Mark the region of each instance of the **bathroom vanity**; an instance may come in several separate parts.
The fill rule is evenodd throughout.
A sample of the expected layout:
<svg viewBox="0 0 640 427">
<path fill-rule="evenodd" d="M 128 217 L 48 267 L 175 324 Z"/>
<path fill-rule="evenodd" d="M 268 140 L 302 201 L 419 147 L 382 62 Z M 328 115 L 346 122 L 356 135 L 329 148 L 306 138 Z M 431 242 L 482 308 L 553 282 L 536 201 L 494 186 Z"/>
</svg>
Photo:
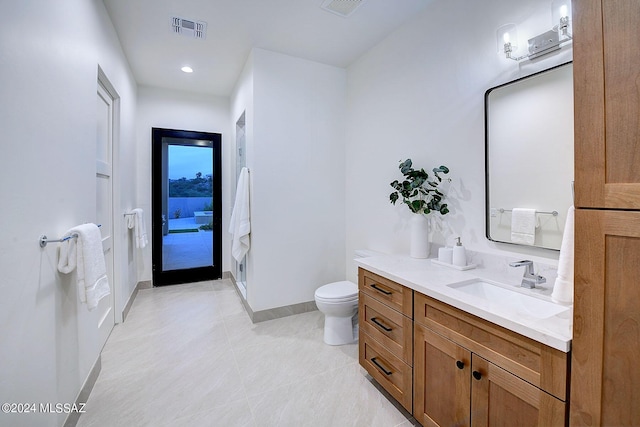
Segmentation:
<svg viewBox="0 0 640 427">
<path fill-rule="evenodd" d="M 564 426 L 567 420 L 568 381 L 570 357 L 572 307 L 555 304 L 541 293 L 525 291 L 510 283 L 499 283 L 491 279 L 481 270 L 457 271 L 422 260 L 399 256 L 379 256 L 355 260 L 359 267 L 359 281 L 360 365 L 424 426 L 473 425 Z"/>
</svg>

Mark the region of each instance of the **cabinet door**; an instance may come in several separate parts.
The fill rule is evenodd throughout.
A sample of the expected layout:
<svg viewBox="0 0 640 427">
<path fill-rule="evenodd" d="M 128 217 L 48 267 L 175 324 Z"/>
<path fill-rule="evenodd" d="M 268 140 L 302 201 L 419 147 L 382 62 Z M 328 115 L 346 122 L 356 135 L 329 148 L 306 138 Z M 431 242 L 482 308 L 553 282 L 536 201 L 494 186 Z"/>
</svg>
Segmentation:
<svg viewBox="0 0 640 427">
<path fill-rule="evenodd" d="M 470 426 L 470 383 L 471 353 L 462 347 L 420 325 L 414 326 L 414 416 L 424 427 L 439 426 Z"/>
<path fill-rule="evenodd" d="M 636 0 L 581 0 L 573 2 L 574 22 L 572 26 L 574 33 L 573 55 L 574 59 L 575 163 L 575 207 L 595 207 L 640 209 L 640 111 L 640 49 L 632 48 L 640 38 L 640 2 Z"/>
<path fill-rule="evenodd" d="M 637 425 L 640 421 L 640 370 L 637 365 L 640 347 L 640 212 L 577 209 L 576 213 L 575 260 L 575 292 L 571 379 L 570 422 L 572 426 L 597 426 L 604 425 L 627 426 Z"/>
<path fill-rule="evenodd" d="M 516 376 L 501 368 L 474 354 L 472 358 L 472 381 L 471 414 L 472 427 L 493 427 L 562 426 L 566 424 L 566 404 Z"/>
</svg>

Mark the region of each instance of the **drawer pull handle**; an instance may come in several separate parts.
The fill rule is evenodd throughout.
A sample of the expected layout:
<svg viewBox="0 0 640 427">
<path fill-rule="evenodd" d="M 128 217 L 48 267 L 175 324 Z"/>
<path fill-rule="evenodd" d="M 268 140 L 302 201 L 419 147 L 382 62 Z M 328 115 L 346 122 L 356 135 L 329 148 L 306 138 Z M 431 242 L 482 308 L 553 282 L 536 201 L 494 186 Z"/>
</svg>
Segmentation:
<svg viewBox="0 0 640 427">
<path fill-rule="evenodd" d="M 377 291 L 382 293 L 386 295 L 392 295 L 392 292 L 384 289 L 380 287 L 376 284 L 375 283 L 370 285 L 370 287 L 371 287 Z"/>
<path fill-rule="evenodd" d="M 374 317 L 370 319 L 370 320 L 383 330 L 387 332 L 391 332 L 393 329 L 386 326 L 382 323 L 375 317 Z"/>
<path fill-rule="evenodd" d="M 476 380 L 480 380 L 482 378 L 482 374 L 478 371 L 473 371 L 472 376 L 473 374 L 473 376 Z"/>
<path fill-rule="evenodd" d="M 371 357 L 371 362 L 375 364 L 385 375 L 389 376 L 393 374 L 393 372 L 388 370 L 383 366 L 376 360 L 376 357 L 372 358 Z"/>
<path fill-rule="evenodd" d="M 465 366 L 464 362 L 458 360 L 457 362 L 456 360 L 456 365 L 458 369 L 464 369 L 464 365 Z"/>
</svg>

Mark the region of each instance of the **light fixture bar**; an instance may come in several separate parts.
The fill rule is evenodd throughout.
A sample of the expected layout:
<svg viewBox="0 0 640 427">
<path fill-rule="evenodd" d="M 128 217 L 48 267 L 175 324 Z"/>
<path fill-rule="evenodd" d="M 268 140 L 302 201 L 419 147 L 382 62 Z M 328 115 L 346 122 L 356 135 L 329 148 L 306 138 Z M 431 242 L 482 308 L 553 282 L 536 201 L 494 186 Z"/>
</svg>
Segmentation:
<svg viewBox="0 0 640 427">
<path fill-rule="evenodd" d="M 552 0 L 552 22 L 556 23 L 552 29 L 533 37 L 528 40 L 528 53 L 521 56 L 513 56 L 518 48 L 518 38 L 516 24 L 506 24 L 497 29 L 498 53 L 504 53 L 506 58 L 518 61 L 527 59 L 531 60 L 561 49 L 562 44 L 572 41 L 572 37 L 569 31 L 571 11 L 570 10 L 571 3 L 567 0 Z"/>
</svg>

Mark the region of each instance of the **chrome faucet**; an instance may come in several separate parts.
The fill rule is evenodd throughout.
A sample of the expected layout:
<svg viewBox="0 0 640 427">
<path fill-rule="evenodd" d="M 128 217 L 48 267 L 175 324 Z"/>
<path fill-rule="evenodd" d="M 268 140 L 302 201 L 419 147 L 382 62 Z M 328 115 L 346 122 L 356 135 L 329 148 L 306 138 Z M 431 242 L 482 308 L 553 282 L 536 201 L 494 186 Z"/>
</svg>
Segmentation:
<svg viewBox="0 0 640 427">
<path fill-rule="evenodd" d="M 535 285 L 540 284 L 546 283 L 546 278 L 542 276 L 535 274 L 533 265 L 533 261 L 529 260 L 523 260 L 521 261 L 511 262 L 509 265 L 513 267 L 527 266 L 526 267 L 521 284 L 521 287 L 531 289 L 535 288 Z"/>
</svg>

